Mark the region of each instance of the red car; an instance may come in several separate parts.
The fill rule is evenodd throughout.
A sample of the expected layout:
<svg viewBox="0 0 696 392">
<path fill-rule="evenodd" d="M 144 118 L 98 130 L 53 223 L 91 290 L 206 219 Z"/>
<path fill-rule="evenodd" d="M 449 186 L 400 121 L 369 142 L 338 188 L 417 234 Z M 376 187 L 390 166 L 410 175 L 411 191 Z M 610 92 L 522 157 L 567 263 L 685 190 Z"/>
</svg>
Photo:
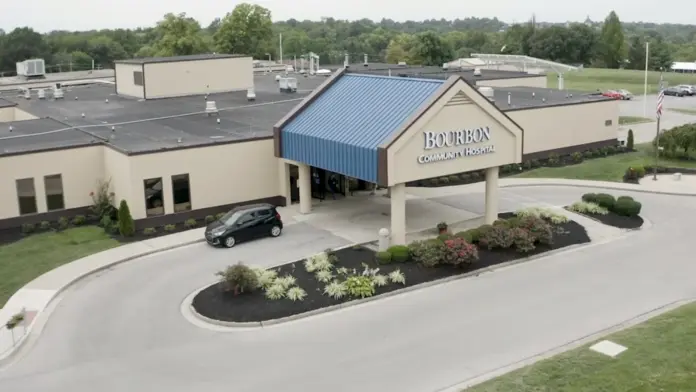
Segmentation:
<svg viewBox="0 0 696 392">
<path fill-rule="evenodd" d="M 617 91 L 609 90 L 609 91 L 604 92 L 600 95 L 604 96 L 609 97 L 616 99 L 623 99 L 623 94 Z"/>
</svg>

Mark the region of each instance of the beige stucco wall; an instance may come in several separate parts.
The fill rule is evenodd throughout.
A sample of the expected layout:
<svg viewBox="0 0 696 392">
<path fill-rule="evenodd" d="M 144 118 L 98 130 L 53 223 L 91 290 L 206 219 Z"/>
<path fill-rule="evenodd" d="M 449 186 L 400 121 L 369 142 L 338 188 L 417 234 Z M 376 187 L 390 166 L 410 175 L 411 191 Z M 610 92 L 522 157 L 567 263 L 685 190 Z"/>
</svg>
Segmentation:
<svg viewBox="0 0 696 392">
<path fill-rule="evenodd" d="M 460 80 L 447 92 L 417 121 L 409 129 L 403 136 L 396 140 L 388 150 L 388 186 L 395 184 L 508 164 L 521 161 L 522 137 L 520 130 L 511 128 L 510 121 L 488 104 L 483 97 L 473 92 L 472 88 Z M 491 139 L 482 143 L 425 150 L 424 132 L 443 132 L 477 128 L 490 127 Z M 496 152 L 480 155 L 458 157 L 454 159 L 427 163 L 418 163 L 418 156 L 457 151 L 470 147 L 475 148 L 493 145 Z"/>
<path fill-rule="evenodd" d="M 524 87 L 543 88 L 547 88 L 547 78 L 544 74 L 544 76 L 540 76 L 520 78 L 501 79 L 489 80 L 485 80 L 477 81 L 476 86 L 499 87 Z"/>
<path fill-rule="evenodd" d="M 236 58 L 229 58 L 146 64 L 145 69 L 146 99 L 193 95 L 211 93 L 245 90 L 253 87 L 253 66 L 251 57 L 240 57 Z"/>
<path fill-rule="evenodd" d="M 134 78 L 133 71 L 142 71 L 143 66 L 139 64 L 130 64 L 116 63 L 115 66 L 116 94 L 143 99 L 144 97 L 144 91 L 143 86 L 136 86 L 134 83 Z"/>
<path fill-rule="evenodd" d="M 28 120 L 37 119 L 38 117 L 24 111 L 15 107 L 11 107 L 7 108 L 0 108 L 0 122 L 6 122 L 21 121 Z"/>
<path fill-rule="evenodd" d="M 114 192 L 114 201 L 117 207 L 122 199 L 128 200 L 130 208 L 130 200 L 132 196 L 131 171 L 131 161 L 128 156 L 110 147 L 104 147 L 103 159 L 104 169 L 103 181 L 109 181 L 111 192 Z"/>
<path fill-rule="evenodd" d="M 89 206 L 92 202 L 89 192 L 94 191 L 98 180 L 102 178 L 104 170 L 102 145 L 73 149 L 5 157 L 0 157 L 0 200 L 4 200 L 0 205 L 0 219 L 12 218 L 19 215 L 19 210 L 16 185 L 16 179 L 34 178 L 34 183 L 38 213 L 47 212 L 44 182 L 44 176 L 58 174 L 62 175 L 65 209 Z"/>
<path fill-rule="evenodd" d="M 165 213 L 169 214 L 174 212 L 171 188 L 171 175 L 189 174 L 192 210 L 276 196 L 280 194 L 278 187 L 279 182 L 278 178 L 279 166 L 274 154 L 272 138 L 264 140 L 198 148 L 185 149 L 167 152 L 134 156 L 130 157 L 130 178 L 131 194 L 129 205 L 134 219 L 146 218 L 143 180 L 162 177 Z"/>
<path fill-rule="evenodd" d="M 534 109 L 510 111 L 506 113 L 524 129 L 524 154 L 528 154 L 578 145 L 614 139 L 618 138 L 619 118 L 619 101 L 614 100 L 600 102 Z M 605 125 L 606 120 L 611 120 L 611 125 Z"/>
</svg>

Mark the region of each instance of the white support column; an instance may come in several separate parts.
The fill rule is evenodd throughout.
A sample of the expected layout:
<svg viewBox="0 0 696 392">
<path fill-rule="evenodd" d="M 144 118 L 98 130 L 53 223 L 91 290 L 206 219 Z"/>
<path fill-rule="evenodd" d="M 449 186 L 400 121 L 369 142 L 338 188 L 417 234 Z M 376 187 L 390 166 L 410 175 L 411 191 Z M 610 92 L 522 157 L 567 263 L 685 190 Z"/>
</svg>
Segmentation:
<svg viewBox="0 0 696 392">
<path fill-rule="evenodd" d="M 299 179 L 300 207 L 300 213 L 305 214 L 309 214 L 311 211 L 312 202 L 311 189 L 311 173 L 310 166 L 302 163 L 298 163 Z"/>
<path fill-rule="evenodd" d="M 289 165 L 286 161 L 282 159 L 278 159 L 279 169 L 279 195 L 285 198 L 286 206 L 291 206 L 291 192 L 290 173 L 290 169 Z"/>
<path fill-rule="evenodd" d="M 406 245 L 406 204 L 405 183 L 399 183 L 389 188 L 390 194 L 390 202 L 391 212 L 390 216 L 391 220 L 391 245 Z"/>
<path fill-rule="evenodd" d="M 485 178 L 486 182 L 485 189 L 485 217 L 484 224 L 493 224 L 498 218 L 499 209 L 498 204 L 498 192 L 499 188 L 498 184 L 499 174 L 499 167 L 493 167 L 485 169 Z"/>
</svg>

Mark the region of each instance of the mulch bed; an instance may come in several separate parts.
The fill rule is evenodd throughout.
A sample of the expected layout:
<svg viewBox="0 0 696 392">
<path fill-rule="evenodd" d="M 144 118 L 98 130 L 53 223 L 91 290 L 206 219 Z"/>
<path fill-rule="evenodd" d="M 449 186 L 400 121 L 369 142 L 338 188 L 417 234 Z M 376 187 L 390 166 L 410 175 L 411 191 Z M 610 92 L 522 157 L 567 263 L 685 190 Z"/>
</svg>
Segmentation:
<svg viewBox="0 0 696 392">
<path fill-rule="evenodd" d="M 583 215 L 598 221 L 603 224 L 614 227 L 622 229 L 627 229 L 631 230 L 641 228 L 645 220 L 639 216 L 629 217 L 619 215 L 613 212 L 609 212 L 609 213 L 605 215 L 580 213 Z"/>
<path fill-rule="evenodd" d="M 196 295 L 193 301 L 193 306 L 198 313 L 208 318 L 230 322 L 253 322 L 273 320 L 351 301 L 351 298 L 336 300 L 323 294 L 324 284 L 317 281 L 314 275 L 306 272 L 302 260 L 274 268 L 280 276 L 290 274 L 297 279 L 297 285 L 307 291 L 307 297 L 302 301 L 294 302 L 288 299 L 276 300 L 267 300 L 262 290 L 237 296 L 225 291 L 220 283 L 212 285 Z M 433 281 L 482 269 L 506 262 L 578 244 L 589 243 L 590 239 L 584 227 L 573 221 L 556 226 L 553 246 L 538 246 L 534 251 L 524 254 L 512 250 L 494 251 L 479 248 L 479 261 L 464 268 L 457 268 L 449 266 L 439 266 L 431 269 L 413 262 L 379 265 L 375 260 L 375 252 L 362 246 L 357 246 L 336 250 L 339 261 L 337 266 L 360 272 L 364 270 L 364 264 L 381 269 L 379 273 L 385 275 L 399 268 L 404 273 L 407 285 L 391 284 L 377 288 L 375 296 L 401 289 L 405 287 Z M 510 218 L 512 214 L 500 214 L 500 218 Z"/>
</svg>

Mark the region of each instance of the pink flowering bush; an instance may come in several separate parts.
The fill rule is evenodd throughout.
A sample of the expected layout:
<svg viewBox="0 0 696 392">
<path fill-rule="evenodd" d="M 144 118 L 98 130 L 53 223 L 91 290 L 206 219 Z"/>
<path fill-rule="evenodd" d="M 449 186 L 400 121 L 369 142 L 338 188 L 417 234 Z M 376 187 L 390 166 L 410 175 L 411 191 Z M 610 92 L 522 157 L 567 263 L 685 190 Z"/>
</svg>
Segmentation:
<svg viewBox="0 0 696 392">
<path fill-rule="evenodd" d="M 469 243 L 463 239 L 455 237 L 451 239 L 444 241 L 445 249 L 443 261 L 444 264 L 448 264 L 456 266 L 462 266 L 466 264 L 471 264 L 475 262 L 479 259 L 478 250 L 475 245 Z"/>
</svg>

